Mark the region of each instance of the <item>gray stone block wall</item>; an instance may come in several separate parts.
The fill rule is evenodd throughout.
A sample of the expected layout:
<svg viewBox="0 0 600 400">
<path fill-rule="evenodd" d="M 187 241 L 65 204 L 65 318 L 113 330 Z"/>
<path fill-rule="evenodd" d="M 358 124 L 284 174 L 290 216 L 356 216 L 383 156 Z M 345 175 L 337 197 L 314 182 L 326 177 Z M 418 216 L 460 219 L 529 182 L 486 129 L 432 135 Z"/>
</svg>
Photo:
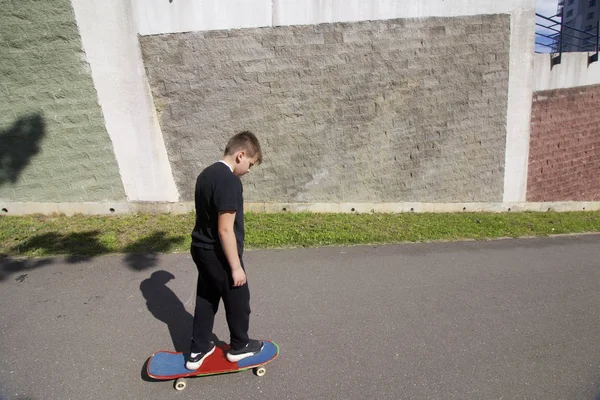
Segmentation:
<svg viewBox="0 0 600 400">
<path fill-rule="evenodd" d="M 64 202 L 124 200 L 125 195 L 111 141 L 107 133 L 89 68 L 83 50 L 74 14 L 69 0 L 38 1 L 28 0 L 0 0 L 0 139 L 0 199 L 15 201 L 50 202 Z"/>
<path fill-rule="evenodd" d="M 186 33 L 140 37 L 142 50 L 175 178 L 183 199 L 192 200 L 196 174 L 219 158 L 228 138 L 237 131 L 250 129 L 260 137 L 266 161 L 245 179 L 245 200 L 257 202 L 469 202 L 502 201 L 509 58 L 509 15 L 490 15 L 469 17 L 410 19 Z"/>
</svg>

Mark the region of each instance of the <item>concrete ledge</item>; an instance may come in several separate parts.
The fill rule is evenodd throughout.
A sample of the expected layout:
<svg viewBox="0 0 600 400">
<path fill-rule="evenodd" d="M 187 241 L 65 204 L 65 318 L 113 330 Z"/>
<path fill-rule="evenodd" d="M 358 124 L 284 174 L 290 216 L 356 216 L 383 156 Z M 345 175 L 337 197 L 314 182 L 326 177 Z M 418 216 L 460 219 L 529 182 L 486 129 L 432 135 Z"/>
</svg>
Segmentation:
<svg viewBox="0 0 600 400">
<path fill-rule="evenodd" d="M 166 213 L 181 214 L 190 212 L 194 210 L 194 203 L 188 203 L 135 202 L 125 203 L 120 202 L 110 203 L 44 203 L 22 202 L 0 202 L 0 215 L 19 215 L 42 214 L 46 215 L 57 214 L 72 215 L 76 214 L 91 215 L 109 215 L 141 213 Z"/>
<path fill-rule="evenodd" d="M 539 212 L 554 211 L 593 211 L 600 210 L 600 202 L 557 202 L 535 203 L 429 203 L 408 202 L 404 203 L 247 203 L 244 211 L 272 213 L 277 212 L 353 213 L 393 213 L 414 212 L 418 213 L 427 212 L 433 213 L 468 212 L 500 212 L 523 211 Z"/>
<path fill-rule="evenodd" d="M 587 64 L 589 55 L 586 51 L 573 53 L 563 53 L 561 64 L 551 67 L 551 54 L 534 54 L 534 91 L 540 91 L 570 88 L 600 84 L 600 63 Z"/>
<path fill-rule="evenodd" d="M 393 213 L 414 212 L 418 213 L 427 212 L 433 213 L 468 212 L 540 212 L 553 211 L 557 212 L 574 211 L 600 211 L 600 202 L 571 202 L 507 203 L 431 203 L 405 202 L 403 203 L 245 203 L 245 212 L 267 213 L 286 212 L 342 213 Z M 67 215 L 81 214 L 86 215 L 115 215 L 141 213 L 163 213 L 182 214 L 194 211 L 194 202 L 164 203 L 145 202 L 113 203 L 40 203 L 0 202 L 0 215 L 62 214 Z"/>
</svg>

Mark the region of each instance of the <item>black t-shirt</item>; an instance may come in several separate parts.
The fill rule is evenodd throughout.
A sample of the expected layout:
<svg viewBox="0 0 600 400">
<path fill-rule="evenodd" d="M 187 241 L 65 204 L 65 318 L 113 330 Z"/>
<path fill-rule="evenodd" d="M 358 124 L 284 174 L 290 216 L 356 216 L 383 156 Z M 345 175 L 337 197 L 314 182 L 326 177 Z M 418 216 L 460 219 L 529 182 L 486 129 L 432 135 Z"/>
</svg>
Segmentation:
<svg viewBox="0 0 600 400">
<path fill-rule="evenodd" d="M 195 195 L 196 223 L 192 235 L 192 245 L 202 248 L 211 249 L 215 248 L 222 249 L 218 233 L 218 214 L 222 211 L 235 211 L 234 231 L 236 237 L 238 253 L 241 257 L 243 252 L 244 240 L 243 195 L 243 187 L 240 178 L 234 175 L 226 164 L 220 162 L 216 162 L 202 171 L 196 180 Z"/>
</svg>

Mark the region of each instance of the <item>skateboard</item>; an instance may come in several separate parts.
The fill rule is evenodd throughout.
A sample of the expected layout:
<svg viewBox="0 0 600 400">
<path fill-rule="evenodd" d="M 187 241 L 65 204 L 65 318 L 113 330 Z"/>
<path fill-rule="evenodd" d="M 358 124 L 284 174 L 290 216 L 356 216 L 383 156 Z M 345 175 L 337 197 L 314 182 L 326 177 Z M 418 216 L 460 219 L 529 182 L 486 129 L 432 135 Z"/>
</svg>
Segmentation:
<svg viewBox="0 0 600 400">
<path fill-rule="evenodd" d="M 279 347 L 276 343 L 269 341 L 264 341 L 264 347 L 259 353 L 236 362 L 229 362 L 226 358 L 226 353 L 230 347 L 229 345 L 217 345 L 214 353 L 207 357 L 198 370 L 192 371 L 185 368 L 185 357 L 184 353 L 167 351 L 157 351 L 150 358 L 147 365 L 147 373 L 150 378 L 161 380 L 175 380 L 174 388 L 179 391 L 186 389 L 187 383 L 185 378 L 189 377 L 213 375 L 230 373 L 253 369 L 254 373 L 259 377 L 265 375 L 266 371 L 265 365 L 277 357 L 279 353 Z"/>
</svg>

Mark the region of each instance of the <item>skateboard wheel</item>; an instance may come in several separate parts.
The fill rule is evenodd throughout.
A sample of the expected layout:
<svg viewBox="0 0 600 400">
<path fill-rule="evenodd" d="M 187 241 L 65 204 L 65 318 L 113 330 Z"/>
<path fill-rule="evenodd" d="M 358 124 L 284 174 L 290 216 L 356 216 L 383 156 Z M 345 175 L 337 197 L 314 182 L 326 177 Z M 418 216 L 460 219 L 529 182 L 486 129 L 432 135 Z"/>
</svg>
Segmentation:
<svg viewBox="0 0 600 400">
<path fill-rule="evenodd" d="M 181 391 L 185 389 L 187 385 L 186 380 L 183 378 L 179 378 L 175 381 L 175 385 L 174 386 L 177 391 Z"/>
<path fill-rule="evenodd" d="M 261 377 L 265 375 L 266 373 L 266 368 L 262 367 L 257 367 L 259 368 L 255 368 L 254 371 L 255 375 Z"/>
</svg>

